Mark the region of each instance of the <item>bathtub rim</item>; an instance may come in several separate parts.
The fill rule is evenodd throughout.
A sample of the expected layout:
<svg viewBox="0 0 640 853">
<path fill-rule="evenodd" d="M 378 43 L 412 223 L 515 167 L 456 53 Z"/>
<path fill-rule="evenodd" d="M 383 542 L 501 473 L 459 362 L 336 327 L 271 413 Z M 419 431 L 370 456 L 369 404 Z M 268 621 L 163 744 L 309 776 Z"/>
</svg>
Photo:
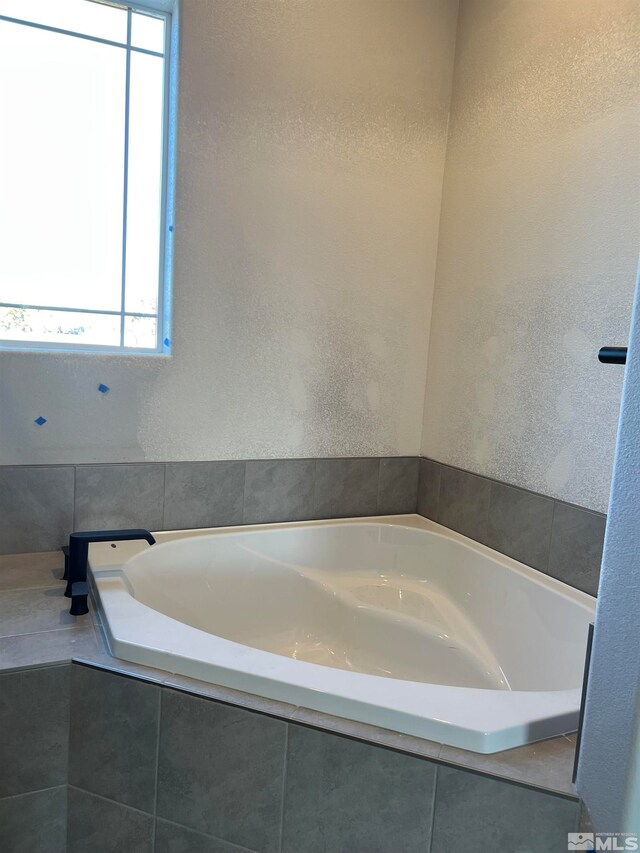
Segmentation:
<svg viewBox="0 0 640 853">
<path fill-rule="evenodd" d="M 103 625 L 110 650 L 115 657 L 323 713 L 479 753 L 490 754 L 559 735 L 558 722 L 563 720 L 562 735 L 576 730 L 581 688 L 547 691 L 501 691 L 393 680 L 401 696 L 392 702 L 385 694 L 390 679 L 363 673 L 341 671 L 311 663 L 293 662 L 288 658 L 223 639 L 159 613 L 131 597 L 118 573 L 124 563 L 150 546 L 138 542 L 118 543 L 118 560 L 108 542 L 90 546 L 89 559 L 93 584 L 103 617 Z M 423 530 L 455 541 L 594 613 L 595 600 L 587 594 L 421 516 L 411 515 L 332 519 L 154 532 L 158 543 L 211 535 L 219 536 L 310 527 L 331 527 L 349 525 L 387 526 Z M 170 648 L 160 648 L 156 637 L 165 635 L 163 627 L 174 632 Z M 424 702 L 434 709 L 428 718 L 415 714 L 415 708 Z M 287 669 L 293 663 L 298 669 L 294 684 Z M 523 736 L 523 728 L 534 726 L 534 733 Z M 220 647 L 224 653 L 236 652 L 220 662 Z M 193 644 L 197 642 L 199 652 L 194 655 Z"/>
</svg>

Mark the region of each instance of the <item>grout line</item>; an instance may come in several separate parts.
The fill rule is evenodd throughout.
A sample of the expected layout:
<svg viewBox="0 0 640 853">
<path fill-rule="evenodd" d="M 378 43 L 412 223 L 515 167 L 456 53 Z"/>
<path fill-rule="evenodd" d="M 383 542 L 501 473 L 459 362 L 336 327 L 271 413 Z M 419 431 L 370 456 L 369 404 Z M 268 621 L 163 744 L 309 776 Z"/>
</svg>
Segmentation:
<svg viewBox="0 0 640 853">
<path fill-rule="evenodd" d="M 71 529 L 70 533 L 75 530 L 76 501 L 76 488 L 77 470 L 77 466 L 73 466 L 73 479 L 72 502 L 71 525 Z"/>
<path fill-rule="evenodd" d="M 557 503 L 555 499 L 553 501 L 553 507 L 550 531 L 549 542 L 545 564 L 544 572 L 549 576 L 550 566 L 550 562 L 552 547 L 554 533 L 554 529 L 556 521 L 556 507 Z"/>
<path fill-rule="evenodd" d="M 32 591 L 37 592 L 45 590 L 52 590 L 61 589 L 61 585 L 65 582 L 56 578 L 54 583 L 48 585 L 28 586 L 24 587 L 16 586 L 17 587 L 12 586 L 5 589 L 0 589 L 0 598 L 7 593 Z"/>
<path fill-rule="evenodd" d="M 242 495 L 242 499 L 241 524 L 245 524 L 245 510 L 247 487 L 247 461 L 243 459 L 243 478 Z"/>
<path fill-rule="evenodd" d="M 162 499 L 162 513 L 161 520 L 162 530 L 166 530 L 166 488 L 167 468 L 167 464 L 163 462 L 163 476 Z"/>
<path fill-rule="evenodd" d="M 315 519 L 317 518 L 317 490 L 318 474 L 317 470 L 318 466 L 318 458 L 314 459 L 313 474 L 313 489 L 312 512 L 312 518 Z"/>
<path fill-rule="evenodd" d="M 380 495 L 381 475 L 381 471 L 382 459 L 385 457 L 380 457 L 378 460 L 377 481 L 376 488 L 376 515 L 380 515 Z"/>
<path fill-rule="evenodd" d="M 494 493 L 493 484 L 489 482 L 489 493 L 484 521 L 481 526 L 482 544 L 487 544 L 489 525 L 489 521 Z"/>
<path fill-rule="evenodd" d="M 282 853 L 284 838 L 284 822 L 285 808 L 286 786 L 288 759 L 288 754 L 289 734 L 290 726 L 288 722 L 286 724 L 282 773 L 283 773 L 281 793 L 281 802 L 279 828 L 279 838 L 278 847 L 279 853 Z"/>
<path fill-rule="evenodd" d="M 431 464 L 435 464 L 437 467 L 437 486 L 436 499 L 435 518 L 431 520 L 433 520 L 440 524 L 440 501 L 442 485 L 442 467 L 441 463 L 435 462 L 428 460 Z"/>
<path fill-rule="evenodd" d="M 66 783 L 60 783 L 62 784 L 47 787 L 10 795 L 4 797 L 0 797 L 0 802 L 16 799 L 50 791 L 68 787 Z"/>
<path fill-rule="evenodd" d="M 69 796 L 68 768 L 67 770 L 67 781 L 65 784 L 65 825 L 64 829 L 65 839 L 65 851 L 69 850 L 69 835 L 70 819 Z M 69 734 L 70 732 L 70 724 L 69 726 Z"/>
<path fill-rule="evenodd" d="M 152 850 L 155 850 L 156 844 L 157 813 L 158 791 L 159 786 L 158 775 L 159 765 L 160 743 L 160 735 L 162 719 L 162 700 L 163 692 L 160 685 L 158 700 L 157 728 L 156 749 L 154 777 L 154 790 L 153 813 L 152 844 Z"/>
<path fill-rule="evenodd" d="M 153 818 L 154 816 L 150 813 L 119 801 L 99 794 L 87 789 L 71 784 L 68 785 L 69 790 L 75 790 L 88 796 L 93 797 L 108 803 L 114 804 L 122 808 Z"/>
<path fill-rule="evenodd" d="M 78 631 L 86 627 L 84 624 L 71 624 L 57 628 L 45 629 L 38 631 L 30 631 L 8 635 L 0 635 L 0 641 L 21 637 L 36 636 L 46 634 Z"/>
<path fill-rule="evenodd" d="M 4 636 L 0 636 L 0 640 L 13 639 L 13 638 L 33 636 L 52 633 L 59 633 L 66 630 L 77 630 L 78 626 L 76 625 L 70 625 L 66 627 L 48 629 L 44 629 L 41 631 L 27 631 L 23 633 L 18 633 Z"/>
<path fill-rule="evenodd" d="M 416 460 L 416 472 L 417 472 L 415 488 L 415 500 L 412 504 L 413 508 L 411 512 L 414 514 L 418 514 L 418 505 L 420 485 L 420 476 L 421 466 L 419 457 Z"/>
<path fill-rule="evenodd" d="M 224 846 L 229 848 L 229 853 L 233 853 L 233 851 L 238 851 L 238 853 L 259 853 L 252 849 L 241 846 L 217 836 L 211 835 L 201 830 L 197 829 L 175 820 L 162 817 L 158 818 L 164 823 L 184 829 L 196 835 L 206 839 L 221 842 Z"/>
<path fill-rule="evenodd" d="M 429 836 L 429 845 L 426 853 L 431 853 L 433 848 L 434 830 L 435 820 L 436 802 L 438 782 L 440 770 L 439 766 L 435 765 L 434 781 L 431 805 L 431 816 Z"/>
</svg>

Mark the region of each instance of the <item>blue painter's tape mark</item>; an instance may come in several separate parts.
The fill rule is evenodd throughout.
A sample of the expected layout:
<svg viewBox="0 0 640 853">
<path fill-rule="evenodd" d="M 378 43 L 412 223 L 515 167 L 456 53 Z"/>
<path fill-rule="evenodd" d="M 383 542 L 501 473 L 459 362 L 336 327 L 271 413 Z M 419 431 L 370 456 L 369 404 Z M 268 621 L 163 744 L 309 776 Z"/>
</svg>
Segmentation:
<svg viewBox="0 0 640 853">
<path fill-rule="evenodd" d="M 47 419 L 41 416 L 40 416 L 33 422 L 39 426 L 43 426 L 47 421 Z"/>
<path fill-rule="evenodd" d="M 109 386 L 105 386 L 107 385 L 101 383 L 98 387 L 99 392 L 103 394 L 105 394 L 110 390 Z"/>
<path fill-rule="evenodd" d="M 168 232 L 173 232 L 174 228 L 174 226 L 172 225 L 170 225 L 168 230 L 170 231 Z"/>
<path fill-rule="evenodd" d="M 170 340 L 168 337 L 164 339 L 164 342 L 163 342 L 166 347 L 169 347 L 170 345 Z"/>
</svg>

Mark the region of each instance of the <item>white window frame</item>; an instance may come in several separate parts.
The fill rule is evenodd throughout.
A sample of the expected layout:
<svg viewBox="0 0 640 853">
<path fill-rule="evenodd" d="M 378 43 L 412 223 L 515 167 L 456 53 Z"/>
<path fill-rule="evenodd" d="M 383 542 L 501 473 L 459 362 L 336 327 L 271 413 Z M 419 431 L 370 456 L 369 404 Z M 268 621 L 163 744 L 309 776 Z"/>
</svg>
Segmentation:
<svg viewBox="0 0 640 853">
<path fill-rule="evenodd" d="M 99 310 L 55 306 L 7 303 L 0 301 L 0 307 L 9 308 L 50 310 L 68 313 L 104 315 L 120 317 L 120 344 L 116 346 L 29 341 L 6 340 L 0 337 L 0 350 L 32 352 L 98 353 L 120 355 L 171 355 L 171 288 L 173 245 L 173 210 L 175 167 L 175 134 L 170 131 L 175 124 L 177 61 L 177 28 L 174 24 L 171 12 L 136 3 L 120 3 L 108 1 L 104 4 L 127 10 L 127 43 L 119 42 L 31 21 L 7 16 L 0 14 L 0 20 L 109 45 L 126 50 L 125 116 L 124 157 L 121 305 L 119 311 Z M 128 159 L 131 56 L 133 52 L 162 57 L 164 62 L 163 121 L 162 142 L 161 203 L 157 305 L 157 314 L 125 311 L 128 183 Z M 165 19 L 164 53 L 132 46 L 131 37 L 133 11 Z M 124 347 L 124 326 L 126 316 L 157 317 L 155 349 Z M 104 0 L 84 0 L 100 3 Z"/>
</svg>

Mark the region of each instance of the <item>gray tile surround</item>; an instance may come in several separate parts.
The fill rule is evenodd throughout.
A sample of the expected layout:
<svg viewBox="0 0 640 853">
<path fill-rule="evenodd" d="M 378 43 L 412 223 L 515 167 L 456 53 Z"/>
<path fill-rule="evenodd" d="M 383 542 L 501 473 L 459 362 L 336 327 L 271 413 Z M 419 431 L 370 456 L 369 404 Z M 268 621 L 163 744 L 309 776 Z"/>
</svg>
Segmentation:
<svg viewBox="0 0 640 853">
<path fill-rule="evenodd" d="M 267 853 L 280 850 L 284 853 L 427 851 L 433 834 L 431 853 L 446 853 L 459 848 L 460 837 L 474 837 L 474 846 L 498 850 L 546 851 L 578 822 L 578 801 L 485 776 L 510 772 L 508 753 L 475 757 L 480 774 L 446 766 L 461 759 L 452 748 L 420 756 L 404 753 L 405 743 L 388 749 L 364 739 L 353 722 L 353 737 L 315 728 L 324 722 L 302 708 L 284 720 L 144 681 L 75 664 L 69 667 L 42 668 L 0 677 L 29 677 L 33 683 L 29 691 L 0 691 L 10 698 L 0 713 L 0 731 L 9 730 L 23 750 L 31 732 L 33 759 L 15 775 L 10 752 L 0 756 L 4 776 L 15 780 L 10 790 L 36 784 L 39 790 L 0 797 L 0 850 L 9 853 L 112 853 Z M 68 684 L 72 692 L 70 752 L 88 766 L 84 778 L 71 777 L 68 789 L 68 848 L 64 845 L 67 798 L 66 773 L 62 763 L 51 771 L 41 759 L 49 753 L 59 762 L 66 757 L 67 712 L 53 703 L 57 696 L 68 703 Z M 543 785 L 545 762 L 548 774 L 561 773 L 562 758 L 548 741 L 533 746 Z M 162 734 L 159 738 L 146 699 L 153 694 L 162 697 Z M 138 797 L 144 811 L 121 802 L 135 792 L 156 790 L 159 797 Z M 33 733 L 54 725 L 59 732 L 34 739 Z M 150 730 L 151 735 L 141 754 L 135 745 Z M 146 767 L 143 782 L 135 775 L 140 764 Z M 525 837 L 519 840 L 514 827 L 524 827 Z M 112 798 L 96 794 L 96 790 L 116 792 Z M 34 692 L 37 679 L 46 699 Z M 23 717 L 24 735 L 15 716 Z M 42 787 L 49 781 L 59 781 L 53 788 Z M 182 690 L 196 687 L 192 679 Z"/>
<path fill-rule="evenodd" d="M 438 522 L 474 540 L 482 541 L 487 524 L 490 499 L 490 483 L 483 478 L 460 470 L 441 466 L 438 508 Z"/>
<path fill-rule="evenodd" d="M 76 624 L 75 618 L 68 613 L 69 609 L 60 584 L 55 588 L 51 588 L 41 591 L 39 595 L 35 595 L 31 589 L 20 589 L 3 592 L 0 602 L 0 637 L 5 637 L 44 631 L 51 631 L 64 628 L 70 628 Z"/>
<path fill-rule="evenodd" d="M 248 849 L 236 846 L 180 825 L 162 819 L 156 818 L 154 853 L 241 853 Z"/>
<path fill-rule="evenodd" d="M 163 523 L 163 511 L 165 466 L 151 463 L 143 464 L 97 465 L 79 466 L 76 470 L 75 481 L 74 526 L 76 530 L 93 530 L 140 527 L 153 530 L 161 528 Z"/>
<path fill-rule="evenodd" d="M 67 786 L 63 785 L 58 787 L 42 790 L 0 800 L 0 850 L 4 853 L 65 853 L 67 849 L 66 841 L 67 829 Z M 83 853 L 87 853 L 86 847 Z"/>
<path fill-rule="evenodd" d="M 0 670 L 18 669 L 32 666 L 35 660 L 38 665 L 67 663 L 76 655 L 97 655 L 98 645 L 93 625 L 86 623 L 53 631 L 48 631 L 18 635 L 0 638 Z"/>
<path fill-rule="evenodd" d="M 279 847 L 285 745 L 287 728 L 284 722 L 251 712 L 164 688 L 162 698 L 162 711 L 159 749 L 157 815 L 232 843 L 265 853 L 276 853 Z"/>
<path fill-rule="evenodd" d="M 416 511 L 418 457 L 371 458 L 283 459 L 247 461 L 106 464 L 70 466 L 0 466 L 0 555 L 57 550 L 66 541 L 71 530 L 128 527 L 144 527 L 154 530 L 302 520 Z"/>
<path fill-rule="evenodd" d="M 72 467 L 30 467 L 18 466 L 14 467 L 0 467 L 0 553 L 7 554 L 53 550 L 58 548 L 68 535 L 73 523 L 74 471 Z"/>
<path fill-rule="evenodd" d="M 179 529 L 191 527 L 209 527 L 241 524 L 243 519 L 243 505 L 245 466 L 243 462 L 224 461 L 220 462 L 167 463 L 164 502 L 164 522 L 160 525 L 166 529 Z"/>
<path fill-rule="evenodd" d="M 437 517 L 439 499 L 441 466 L 437 463 L 422 457 L 419 461 L 419 477 L 417 499 L 417 512 L 426 517 L 433 519 Z"/>
<path fill-rule="evenodd" d="M 73 528 L 142 526 L 152 529 L 168 529 L 416 512 L 594 595 L 597 589 L 605 520 L 601 514 L 428 459 L 413 457 L 354 458 L 158 463 L 137 463 L 67 466 L 24 466 L 0 467 L 0 554 L 57 549 Z"/>
<path fill-rule="evenodd" d="M 407 853 L 424 853 L 429 844 L 435 788 L 436 766 L 426 761 L 303 727 L 290 726 L 288 745 L 282 853 L 344 853 L 387 853 L 392 850 Z"/>
<path fill-rule="evenodd" d="M 71 785 L 146 812 L 152 811 L 155 800 L 155 786 L 160 694 L 159 686 L 86 667 L 74 666 L 72 670 L 71 701 L 71 716 L 72 722 L 69 746 L 69 781 Z"/>
<path fill-rule="evenodd" d="M 602 514 L 427 459 L 421 459 L 418 489 L 418 512 L 427 517 L 592 595 L 597 593 L 606 519 Z"/>
<path fill-rule="evenodd" d="M 382 514 L 397 514 L 414 513 L 416 509 L 416 501 L 419 471 L 419 459 L 415 457 L 383 458 L 380 463 L 377 513 Z"/>
<path fill-rule="evenodd" d="M 465 849 L 500 851 L 506 853 L 549 853 L 566 849 L 567 832 L 576 831 L 579 814 L 578 803 L 454 769 L 440 767 L 438 771 L 438 782 L 433 829 L 431 853 L 457 853 Z"/>
<path fill-rule="evenodd" d="M 97 650 L 92 616 L 71 617 L 68 612 L 70 603 L 64 596 L 64 584 L 61 580 L 63 559 L 61 552 L 7 556 L 0 557 L 0 671 L 67 662 L 78 652 L 94 654 Z"/>
<path fill-rule="evenodd" d="M 593 595 L 597 594 L 598 581 L 603 548 L 606 518 L 599 514 L 566 504 L 556 503 L 548 567 L 549 574 Z"/>
<path fill-rule="evenodd" d="M 449 767 L 429 757 L 421 758 L 285 720 L 223 704 L 162 685 L 162 730 L 158 742 L 158 794 L 155 809 L 143 812 L 70 788 L 69 851 L 76 853 L 83 849 L 78 839 L 98 853 L 125 848 L 147 852 L 150 822 L 155 819 L 155 853 L 239 853 L 243 851 L 295 853 L 352 853 L 428 852 L 433 826 L 433 853 L 459 849 L 459 828 L 477 821 L 476 833 L 463 836 L 482 840 L 482 849 L 537 851 L 555 848 L 543 846 L 572 829 L 578 818 L 579 802 Z M 101 847 L 99 830 L 108 826 L 107 836 L 133 832 L 132 841 Z M 529 826 L 534 839 L 525 838 L 522 848 L 514 846 L 514 823 Z M 105 732 L 104 736 L 117 740 L 127 749 L 121 734 Z M 114 718 L 109 725 L 116 730 L 123 724 Z M 87 689 L 74 679 L 74 689 Z M 95 670 L 95 677 L 110 676 Z"/>
<path fill-rule="evenodd" d="M 243 520 L 245 524 L 276 522 L 285 518 L 289 520 L 301 520 L 313 517 L 314 502 L 315 461 L 303 459 L 251 461 L 246 463 L 246 471 Z"/>
<path fill-rule="evenodd" d="M 66 784 L 69 723 L 69 666 L 59 666 L 4 673 L 0 677 L 0 797 L 7 797 Z"/>
<path fill-rule="evenodd" d="M 70 786 L 68 793 L 68 812 L 67 853 L 128 853 L 152 853 L 153 847 L 154 819 L 151 815 L 108 800 Z"/>
<path fill-rule="evenodd" d="M 59 588 L 64 570 L 64 557 L 60 551 L 39 553 L 27 553 L 8 555 L 0 555 L 0 594 L 4 591 L 14 591 L 19 589 L 40 588 Z"/>
<path fill-rule="evenodd" d="M 316 461 L 315 472 L 314 512 L 315 518 L 328 518 L 351 517 L 374 515 L 377 511 L 380 459 L 359 458 L 361 459 L 320 459 Z"/>
<path fill-rule="evenodd" d="M 497 483 L 491 483 L 488 517 L 484 542 L 490 547 L 529 565 L 537 569 L 545 570 L 548 560 L 554 509 L 553 499 L 529 493 L 508 485 Z"/>
</svg>

